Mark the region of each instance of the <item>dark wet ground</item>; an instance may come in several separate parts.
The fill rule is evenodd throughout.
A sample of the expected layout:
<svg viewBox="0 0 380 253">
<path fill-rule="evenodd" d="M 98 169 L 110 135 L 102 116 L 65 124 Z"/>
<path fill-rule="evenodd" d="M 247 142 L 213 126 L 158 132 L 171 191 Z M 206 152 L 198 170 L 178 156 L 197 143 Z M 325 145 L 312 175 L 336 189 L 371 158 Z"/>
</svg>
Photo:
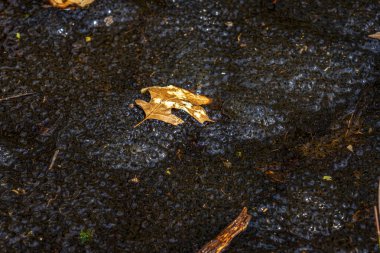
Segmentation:
<svg viewBox="0 0 380 253">
<path fill-rule="evenodd" d="M 98 0 L 87 9 L 66 11 L 43 7 L 41 1 L 8 0 L 0 2 L 0 98 L 27 92 L 34 94 L 0 102 L 0 252 L 196 252 L 239 214 L 244 205 L 253 217 L 247 230 L 232 242 L 229 252 L 374 252 L 378 250 L 372 207 L 376 202 L 377 179 L 379 175 L 379 65 L 380 41 L 369 39 L 366 35 L 380 31 L 380 1 L 280 1 L 273 12 L 270 1 L 189 1 L 185 0 L 155 1 Z M 145 116 L 140 108 L 131 106 L 137 98 L 150 99 L 138 92 L 142 87 L 171 84 L 213 97 L 215 104 L 205 107 L 216 122 L 202 126 L 185 113 L 177 112 L 186 122 L 183 126 L 175 127 L 156 121 L 147 121 L 137 128 L 132 127 Z M 93 237 L 85 242 L 79 238 L 81 232 L 92 231 Z M 59 153 L 52 169 L 48 169 L 56 149 Z M 332 181 L 324 180 L 324 176 L 332 176 Z"/>
</svg>

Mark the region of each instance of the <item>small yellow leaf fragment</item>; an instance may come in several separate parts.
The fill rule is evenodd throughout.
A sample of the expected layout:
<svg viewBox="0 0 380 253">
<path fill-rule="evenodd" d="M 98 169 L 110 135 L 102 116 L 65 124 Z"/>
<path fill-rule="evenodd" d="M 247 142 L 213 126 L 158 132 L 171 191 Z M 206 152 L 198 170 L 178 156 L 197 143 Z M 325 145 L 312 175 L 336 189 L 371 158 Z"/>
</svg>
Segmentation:
<svg viewBox="0 0 380 253">
<path fill-rule="evenodd" d="M 323 180 L 328 181 L 332 181 L 333 180 L 331 176 L 323 176 Z"/>
<path fill-rule="evenodd" d="M 85 40 L 87 43 L 90 42 L 91 42 L 92 38 L 91 36 L 87 36 L 86 35 Z"/>
<path fill-rule="evenodd" d="M 135 177 L 129 180 L 131 182 L 136 184 L 140 182 L 139 177 L 138 179 L 135 175 Z"/>
<path fill-rule="evenodd" d="M 16 188 L 18 189 L 12 189 L 11 191 L 18 195 L 22 195 L 26 194 L 26 191 L 25 190 L 21 188 Z"/>
<path fill-rule="evenodd" d="M 232 21 L 228 21 L 224 23 L 226 24 L 225 25 L 228 27 L 232 27 L 234 25 Z"/>
<path fill-rule="evenodd" d="M 171 168 L 167 168 L 165 172 L 167 175 L 171 175 L 171 170 L 170 172 Z"/>
<path fill-rule="evenodd" d="M 16 34 L 16 37 L 19 41 L 21 39 L 21 35 L 18 31 Z"/>
<path fill-rule="evenodd" d="M 380 32 L 377 32 L 377 33 L 369 35 L 367 36 L 374 39 L 379 39 L 380 41 Z"/>
<path fill-rule="evenodd" d="M 353 146 L 351 144 L 346 147 L 350 152 L 351 152 L 355 151 L 353 150 Z"/>
</svg>

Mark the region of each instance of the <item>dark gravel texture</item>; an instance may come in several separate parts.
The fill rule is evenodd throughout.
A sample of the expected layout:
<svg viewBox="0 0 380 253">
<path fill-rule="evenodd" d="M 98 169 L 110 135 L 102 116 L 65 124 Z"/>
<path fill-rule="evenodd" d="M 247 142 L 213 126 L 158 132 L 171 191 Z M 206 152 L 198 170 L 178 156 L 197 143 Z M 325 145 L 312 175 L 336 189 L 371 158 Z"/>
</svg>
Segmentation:
<svg viewBox="0 0 380 253">
<path fill-rule="evenodd" d="M 8 0 L 0 2 L 0 98 L 28 92 L 34 94 L 0 101 L 0 252 L 195 252 L 215 236 L 246 206 L 253 217 L 248 229 L 234 240 L 227 252 L 376 252 L 378 248 L 373 214 L 380 171 L 380 90 L 380 42 L 366 36 L 380 30 L 380 2 L 376 0 L 331 1 L 327 0 L 292 1 L 282 0 L 273 8 L 271 1 L 225 0 L 218 1 L 160 0 L 96 0 L 89 8 L 70 10 L 45 9 L 43 1 Z M 154 85 L 176 85 L 211 97 L 216 101 L 205 109 L 216 122 L 201 125 L 184 113 L 176 112 L 186 123 L 177 127 L 151 120 L 133 128 L 144 116 L 143 110 L 133 105 L 135 99 L 150 99 L 139 92 L 141 88 Z M 93 237 L 85 243 L 80 238 L 80 231 L 92 231 Z M 48 169 L 56 149 L 59 153 L 52 169 Z M 323 176 L 332 176 L 332 181 L 323 180 Z M 106 25 L 106 17 L 114 22 Z"/>
</svg>

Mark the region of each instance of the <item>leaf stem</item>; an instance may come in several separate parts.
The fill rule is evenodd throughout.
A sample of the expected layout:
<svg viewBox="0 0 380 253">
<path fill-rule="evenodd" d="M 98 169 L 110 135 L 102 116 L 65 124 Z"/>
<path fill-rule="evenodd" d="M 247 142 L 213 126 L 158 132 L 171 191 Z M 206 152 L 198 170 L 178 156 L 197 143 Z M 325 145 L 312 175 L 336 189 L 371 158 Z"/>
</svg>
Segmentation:
<svg viewBox="0 0 380 253">
<path fill-rule="evenodd" d="M 140 125 L 145 121 L 148 119 L 149 119 L 149 117 L 162 103 L 162 101 L 154 107 L 150 112 L 149 114 L 146 114 L 145 118 L 137 124 L 133 127 L 135 128 Z"/>
<path fill-rule="evenodd" d="M 146 117 L 145 118 L 134 126 L 134 128 L 135 128 L 140 125 L 149 118 Z"/>
</svg>

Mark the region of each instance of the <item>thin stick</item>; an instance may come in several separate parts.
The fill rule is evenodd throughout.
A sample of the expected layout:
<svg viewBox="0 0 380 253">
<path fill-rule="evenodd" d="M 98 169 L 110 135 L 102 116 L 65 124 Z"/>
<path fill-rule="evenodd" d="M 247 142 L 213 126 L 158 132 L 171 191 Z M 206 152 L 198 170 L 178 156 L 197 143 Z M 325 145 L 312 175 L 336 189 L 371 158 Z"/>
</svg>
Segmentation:
<svg viewBox="0 0 380 253">
<path fill-rule="evenodd" d="M 380 246 L 380 227 L 379 218 L 380 202 L 380 181 L 379 179 L 378 190 L 378 207 L 376 206 L 374 206 L 374 212 L 376 228 L 377 230 L 378 242 L 379 248 Z"/>
<path fill-rule="evenodd" d="M 59 151 L 58 148 L 54 153 L 53 158 L 52 156 L 51 162 L 49 166 L 48 170 L 51 170 L 53 167 L 58 155 Z"/>
<path fill-rule="evenodd" d="M 378 219 L 379 214 L 376 206 L 374 206 L 374 208 L 375 222 L 377 230 L 378 241 L 379 247 L 380 245 L 380 230 L 379 217 Z"/>
<path fill-rule="evenodd" d="M 380 210 L 380 180 L 379 178 L 378 187 L 378 210 Z"/>
<path fill-rule="evenodd" d="M 18 98 L 21 97 L 28 96 L 36 93 L 32 92 L 28 92 L 30 93 L 26 93 L 14 95 L 8 97 L 2 98 L 0 98 L 0 102 L 5 101 L 12 99 Z"/>
<path fill-rule="evenodd" d="M 218 253 L 223 252 L 230 243 L 234 237 L 235 237 L 240 233 L 246 229 L 251 219 L 251 214 L 250 216 L 247 212 L 247 208 L 245 206 L 237 218 L 231 223 L 213 240 L 208 243 L 202 247 L 203 248 L 197 252 L 200 253 Z"/>
</svg>

